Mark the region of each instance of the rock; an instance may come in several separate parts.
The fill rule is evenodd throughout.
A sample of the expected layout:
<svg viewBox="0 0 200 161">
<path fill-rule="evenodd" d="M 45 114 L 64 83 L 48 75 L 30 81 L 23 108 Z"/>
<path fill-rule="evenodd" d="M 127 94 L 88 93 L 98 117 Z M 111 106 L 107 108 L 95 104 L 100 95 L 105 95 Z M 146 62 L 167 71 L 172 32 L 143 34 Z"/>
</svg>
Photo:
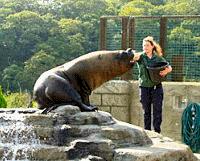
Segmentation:
<svg viewBox="0 0 200 161">
<path fill-rule="evenodd" d="M 104 159 L 105 160 L 112 160 L 113 154 L 113 149 L 111 145 L 112 144 L 111 141 L 107 140 L 99 139 L 95 139 L 97 140 L 77 140 L 73 141 L 71 146 L 67 149 L 66 154 L 67 152 L 67 158 L 71 160 L 76 160 L 78 158 L 83 158 L 89 155 L 92 155 L 97 156 Z"/>
<path fill-rule="evenodd" d="M 87 125 L 85 124 L 89 125 L 90 124 L 102 126 L 100 125 L 111 125 L 115 123 L 115 121 L 109 113 L 101 111 L 97 112 L 80 112 L 74 115 L 69 116 L 67 122 L 66 122 L 67 124 L 78 125 Z"/>
<path fill-rule="evenodd" d="M 52 112 L 62 116 L 66 116 L 65 117 L 73 115 L 77 113 L 80 113 L 80 110 L 78 106 L 66 105 L 61 105 L 63 106 L 59 106 L 59 108 L 57 108 L 54 110 Z"/>
<path fill-rule="evenodd" d="M 196 158 L 188 147 L 184 145 L 173 142 L 165 143 L 167 142 L 164 142 L 160 143 L 154 144 L 150 146 L 133 147 L 127 148 L 120 148 L 115 150 L 114 158 L 113 161 L 157 161 L 181 161 L 179 160 L 188 161 L 197 161 L 197 158 Z"/>
<path fill-rule="evenodd" d="M 31 153 L 29 159 L 32 160 L 50 161 L 64 161 L 64 160 L 66 161 L 67 159 L 65 152 L 65 147 L 60 147 L 48 145 L 48 146 L 46 145 L 42 145 L 44 146 L 39 146 L 35 148 L 34 149 Z"/>
<path fill-rule="evenodd" d="M 15 111 L 9 112 L 9 118 L 7 116 L 9 111 L 5 111 L 4 117 L 0 115 L 1 124 L 7 127 L 0 130 L 0 134 L 1 138 L 0 141 L 2 144 L 0 148 L 0 158 L 5 160 L 6 159 L 14 160 L 18 159 L 25 160 L 46 160 L 44 161 L 52 160 L 67 161 L 65 160 L 74 161 L 139 161 L 197 161 L 197 159 L 188 146 L 175 142 L 171 139 L 163 136 L 155 132 L 145 130 L 140 127 L 116 120 L 109 113 L 101 111 L 95 112 L 80 112 L 79 107 L 69 105 L 65 106 L 61 106 L 46 115 L 40 113 L 42 111 L 35 111 L 35 113 L 25 111 L 17 114 L 21 115 L 18 117 Z M 14 124 L 19 122 L 23 125 L 23 129 L 19 130 L 19 126 L 17 131 L 11 130 L 13 134 L 20 131 L 20 137 L 24 140 L 18 142 L 19 146 L 11 143 L 7 143 L 8 137 L 12 137 L 11 133 L 6 137 L 4 137 L 9 131 L 7 126 L 11 125 L 14 127 L 21 124 L 13 125 Z M 6 153 L 10 157 L 6 158 L 5 153 L 5 149 L 9 149 L 9 145 L 18 147 L 18 150 L 12 150 Z M 32 140 L 37 139 L 33 144 L 33 141 L 25 143 L 22 141 L 27 140 Z M 26 126 L 29 127 L 29 133 L 25 132 Z M 12 117 L 14 113 L 15 118 L 21 118 L 14 121 Z M 21 146 L 20 142 L 23 142 L 26 146 Z M 23 152 L 27 155 L 18 155 Z M 3 130 L 7 128 L 7 132 Z M 4 113 L 1 110 L 1 115 Z M 6 138 L 3 141 L 2 138 Z"/>
<path fill-rule="evenodd" d="M 102 136 L 111 140 L 115 144 L 115 148 L 119 147 L 134 146 L 139 146 L 152 144 L 152 142 L 147 135 L 144 130 L 140 127 L 139 127 L 126 123 L 120 121 L 116 121 L 116 123 L 112 125 L 108 126 L 102 127 Z"/>
</svg>

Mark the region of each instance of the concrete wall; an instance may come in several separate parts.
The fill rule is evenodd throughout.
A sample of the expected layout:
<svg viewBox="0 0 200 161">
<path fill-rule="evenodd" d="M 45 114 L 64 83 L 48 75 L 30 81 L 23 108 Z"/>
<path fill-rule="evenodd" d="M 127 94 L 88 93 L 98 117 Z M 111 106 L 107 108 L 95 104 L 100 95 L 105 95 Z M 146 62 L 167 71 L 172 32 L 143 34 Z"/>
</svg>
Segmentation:
<svg viewBox="0 0 200 161">
<path fill-rule="evenodd" d="M 97 105 L 100 110 L 108 112 L 112 114 L 112 116 L 119 120 L 143 127 L 143 111 L 139 99 L 139 92 L 138 81 L 129 81 L 113 80 L 103 84 L 101 87 L 100 87 L 94 91 L 90 97 L 91 104 Z M 163 82 L 164 94 L 163 116 L 162 129 L 162 134 L 176 140 L 181 140 L 181 121 L 182 113 L 186 106 L 188 101 L 196 102 L 200 102 L 200 83 L 188 82 Z"/>
</svg>

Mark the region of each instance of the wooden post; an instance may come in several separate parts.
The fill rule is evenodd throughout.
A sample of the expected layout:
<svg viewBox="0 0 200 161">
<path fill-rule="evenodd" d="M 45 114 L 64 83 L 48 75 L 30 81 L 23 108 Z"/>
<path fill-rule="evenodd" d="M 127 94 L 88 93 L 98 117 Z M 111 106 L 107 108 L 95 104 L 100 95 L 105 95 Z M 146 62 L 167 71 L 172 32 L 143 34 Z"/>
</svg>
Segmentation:
<svg viewBox="0 0 200 161">
<path fill-rule="evenodd" d="M 122 36 L 121 43 L 121 47 L 124 51 L 127 47 L 127 35 L 128 37 L 127 33 L 128 27 L 128 22 L 129 18 L 127 17 L 122 17 Z"/>
<path fill-rule="evenodd" d="M 130 17 L 129 22 L 129 27 L 128 25 L 129 30 L 128 34 L 129 40 L 129 48 L 135 49 L 135 37 L 134 39 L 135 31 L 135 18 L 134 17 Z"/>
<path fill-rule="evenodd" d="M 128 49 L 127 48 L 128 32 L 130 26 L 129 21 L 130 23 L 129 18 L 130 17 L 122 17 L 122 39 L 121 48 L 124 50 Z M 122 75 L 121 78 L 123 80 L 132 80 L 133 76 L 132 78 L 132 70 L 129 70 L 129 71 Z"/>
<path fill-rule="evenodd" d="M 101 17 L 100 20 L 100 39 L 99 37 L 100 44 L 100 48 L 99 46 L 100 50 L 106 50 L 106 25 L 107 19 L 105 17 Z"/>
<path fill-rule="evenodd" d="M 165 53 L 166 55 L 165 50 L 167 38 L 167 17 L 161 17 L 160 20 L 160 42 L 159 43 L 163 51 L 163 56 L 166 56 Z"/>
</svg>

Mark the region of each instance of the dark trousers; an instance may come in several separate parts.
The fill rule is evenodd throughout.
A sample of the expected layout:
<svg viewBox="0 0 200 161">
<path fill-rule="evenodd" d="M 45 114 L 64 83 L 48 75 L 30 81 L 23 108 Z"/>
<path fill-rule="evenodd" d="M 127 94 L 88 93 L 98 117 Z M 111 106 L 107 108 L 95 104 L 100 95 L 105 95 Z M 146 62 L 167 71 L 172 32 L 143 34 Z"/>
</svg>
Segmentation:
<svg viewBox="0 0 200 161">
<path fill-rule="evenodd" d="M 151 105 L 153 105 L 153 125 L 155 132 L 161 133 L 161 128 L 160 128 L 162 120 L 162 112 L 163 94 L 163 89 L 161 84 L 158 85 L 153 87 L 140 87 L 140 101 L 142 105 L 144 112 L 144 128 L 148 130 L 151 130 Z"/>
</svg>

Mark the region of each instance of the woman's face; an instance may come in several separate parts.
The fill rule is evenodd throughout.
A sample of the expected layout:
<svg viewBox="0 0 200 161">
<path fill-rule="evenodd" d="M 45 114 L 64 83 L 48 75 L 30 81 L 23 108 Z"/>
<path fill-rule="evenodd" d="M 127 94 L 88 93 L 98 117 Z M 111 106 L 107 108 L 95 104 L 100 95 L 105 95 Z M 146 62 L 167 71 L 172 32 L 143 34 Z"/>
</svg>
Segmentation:
<svg viewBox="0 0 200 161">
<path fill-rule="evenodd" d="M 152 54 L 152 53 L 154 46 L 155 45 L 153 45 L 148 41 L 143 41 L 143 51 L 148 54 Z"/>
</svg>

